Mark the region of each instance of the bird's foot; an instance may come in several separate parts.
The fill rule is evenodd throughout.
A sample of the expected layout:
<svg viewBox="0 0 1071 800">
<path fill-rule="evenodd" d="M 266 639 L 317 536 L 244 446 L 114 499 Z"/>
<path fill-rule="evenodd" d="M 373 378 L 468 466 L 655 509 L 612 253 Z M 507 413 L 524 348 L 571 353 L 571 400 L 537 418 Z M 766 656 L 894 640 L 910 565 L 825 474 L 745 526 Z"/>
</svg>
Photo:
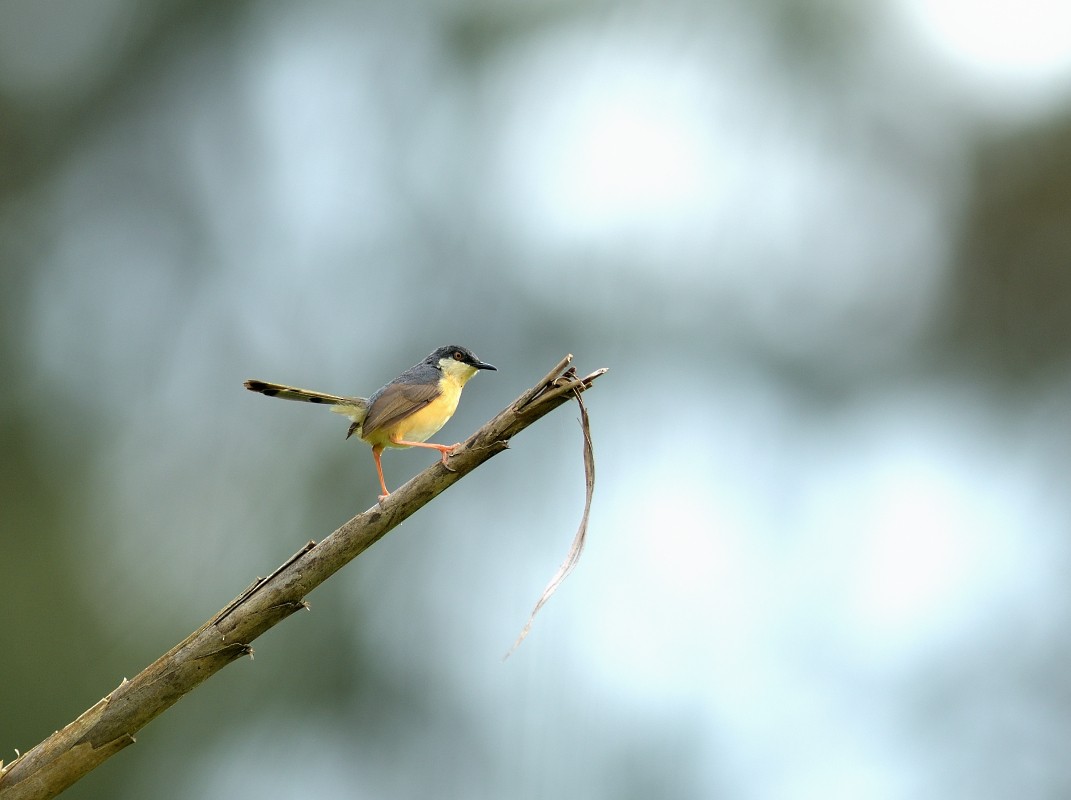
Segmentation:
<svg viewBox="0 0 1071 800">
<path fill-rule="evenodd" d="M 448 464 L 448 458 L 454 454 L 461 446 L 461 443 L 456 443 L 453 445 L 448 447 L 444 446 L 441 450 L 442 457 L 441 458 L 441 462 L 446 469 L 452 472 L 457 472 Z"/>
</svg>

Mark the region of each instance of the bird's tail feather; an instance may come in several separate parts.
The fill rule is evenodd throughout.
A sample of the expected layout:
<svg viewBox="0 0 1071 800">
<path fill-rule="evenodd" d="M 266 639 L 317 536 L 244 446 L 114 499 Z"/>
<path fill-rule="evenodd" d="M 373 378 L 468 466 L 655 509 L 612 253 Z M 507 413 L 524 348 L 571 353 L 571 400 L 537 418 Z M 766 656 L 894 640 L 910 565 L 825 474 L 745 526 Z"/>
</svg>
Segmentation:
<svg viewBox="0 0 1071 800">
<path fill-rule="evenodd" d="M 249 390 L 269 396 L 290 400 L 326 405 L 333 411 L 349 417 L 356 423 L 362 422 L 367 412 L 368 402 L 366 398 L 338 396 L 290 386 L 256 380 L 246 380 L 243 385 Z"/>
</svg>

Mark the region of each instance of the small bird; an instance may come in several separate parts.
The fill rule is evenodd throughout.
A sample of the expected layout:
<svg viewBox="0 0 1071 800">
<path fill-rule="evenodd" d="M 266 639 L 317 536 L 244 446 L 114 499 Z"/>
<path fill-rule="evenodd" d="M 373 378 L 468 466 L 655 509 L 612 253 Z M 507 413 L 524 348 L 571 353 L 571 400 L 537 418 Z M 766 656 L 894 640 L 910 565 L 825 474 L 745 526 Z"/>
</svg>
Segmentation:
<svg viewBox="0 0 1071 800">
<path fill-rule="evenodd" d="M 438 348 L 421 361 L 378 390 L 368 398 L 339 396 L 256 380 L 246 380 L 243 385 L 248 389 L 272 397 L 328 405 L 332 411 L 347 416 L 351 421 L 346 437 L 353 435 L 370 444 L 382 490 L 381 501 L 389 495 L 381 464 L 381 454 L 385 448 L 424 447 L 440 451 L 443 465 L 447 463 L 447 458 L 459 445 L 450 446 L 426 442 L 454 415 L 464 385 L 480 370 L 497 370 L 494 366 L 480 360 L 466 347 L 451 345 Z"/>
</svg>

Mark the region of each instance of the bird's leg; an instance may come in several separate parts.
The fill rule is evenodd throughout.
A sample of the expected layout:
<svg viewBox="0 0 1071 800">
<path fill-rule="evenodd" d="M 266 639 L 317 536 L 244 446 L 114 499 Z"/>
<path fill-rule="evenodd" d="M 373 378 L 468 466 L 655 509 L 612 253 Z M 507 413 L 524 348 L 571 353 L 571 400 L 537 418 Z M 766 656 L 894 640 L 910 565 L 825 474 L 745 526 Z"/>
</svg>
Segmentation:
<svg viewBox="0 0 1071 800">
<path fill-rule="evenodd" d="M 393 438 L 392 443 L 403 446 L 421 447 L 440 451 L 442 463 L 447 465 L 447 457 L 453 453 L 460 446 L 460 442 L 450 446 L 433 443 L 417 442 L 408 441 L 398 438 Z"/>
<path fill-rule="evenodd" d="M 383 494 L 378 497 L 380 501 L 384 500 L 390 493 L 387 488 L 385 482 L 384 475 L 381 463 L 381 455 L 383 450 L 382 446 L 376 445 L 372 447 L 372 452 L 379 479 L 382 487 Z"/>
</svg>

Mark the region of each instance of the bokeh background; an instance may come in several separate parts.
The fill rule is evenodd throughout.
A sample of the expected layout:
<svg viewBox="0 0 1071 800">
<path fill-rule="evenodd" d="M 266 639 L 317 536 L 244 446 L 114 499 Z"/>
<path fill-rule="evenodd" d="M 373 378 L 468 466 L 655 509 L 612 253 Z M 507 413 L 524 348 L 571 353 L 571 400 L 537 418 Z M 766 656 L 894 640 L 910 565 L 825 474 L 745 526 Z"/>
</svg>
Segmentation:
<svg viewBox="0 0 1071 800">
<path fill-rule="evenodd" d="M 440 344 L 461 342 L 501 369 L 475 379 L 440 440 L 461 440 L 570 351 L 581 371 L 611 367 L 588 397 L 599 469 L 588 551 L 517 654 L 501 659 L 566 550 L 582 510 L 583 474 L 576 411 L 558 411 L 313 593 L 311 607 L 258 640 L 255 660 L 234 663 L 138 734 L 138 742 L 68 791 L 71 798 L 733 798 L 737 800 L 1065 797 L 1071 792 L 1071 597 L 1071 412 L 1071 22 L 1065 2 L 940 0 L 635 2 L 532 0 L 209 2 L 202 0 L 2 0 L 0 13 L 0 759 L 29 748 L 164 652 L 259 576 L 376 501 L 375 471 L 367 449 L 344 440 L 345 421 L 310 407 L 272 402 L 241 389 L 249 376 L 341 393 L 368 393 Z M 387 455 L 394 487 L 435 460 L 425 452 Z"/>
</svg>

